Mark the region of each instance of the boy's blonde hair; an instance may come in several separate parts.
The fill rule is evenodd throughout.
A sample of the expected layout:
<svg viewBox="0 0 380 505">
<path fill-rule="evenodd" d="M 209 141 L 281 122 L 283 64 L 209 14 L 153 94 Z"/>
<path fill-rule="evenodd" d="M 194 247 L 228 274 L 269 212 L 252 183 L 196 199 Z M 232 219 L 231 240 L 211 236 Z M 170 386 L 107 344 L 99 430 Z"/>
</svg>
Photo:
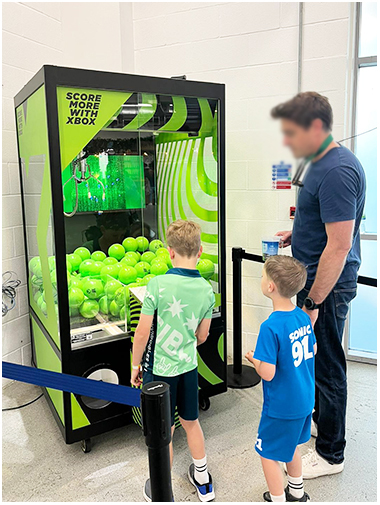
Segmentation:
<svg viewBox="0 0 380 505">
<path fill-rule="evenodd" d="M 306 284 L 307 276 L 306 267 L 293 257 L 282 255 L 276 255 L 274 256 L 270 256 L 265 262 L 264 267 L 267 277 L 274 282 L 280 295 L 286 298 L 291 298 L 302 290 Z"/>
<path fill-rule="evenodd" d="M 197 255 L 201 246 L 201 227 L 196 223 L 191 221 L 187 221 L 179 219 L 170 224 L 166 231 L 166 241 L 168 246 L 170 247 L 181 256 L 190 258 Z"/>
</svg>

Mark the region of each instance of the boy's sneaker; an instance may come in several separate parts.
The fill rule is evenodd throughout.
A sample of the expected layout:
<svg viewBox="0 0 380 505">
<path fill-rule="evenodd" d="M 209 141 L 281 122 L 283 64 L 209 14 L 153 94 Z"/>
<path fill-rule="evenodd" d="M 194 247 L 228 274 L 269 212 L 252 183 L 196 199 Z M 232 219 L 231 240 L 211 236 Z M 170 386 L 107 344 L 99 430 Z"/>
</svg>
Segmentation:
<svg viewBox="0 0 380 505">
<path fill-rule="evenodd" d="M 152 500 L 152 496 L 150 479 L 146 479 L 148 480 L 146 481 L 143 489 L 143 494 L 144 498 L 147 502 L 151 502 Z M 174 502 L 174 497 L 172 497 L 172 501 Z"/>
<path fill-rule="evenodd" d="M 334 464 L 330 463 L 319 455 L 315 449 L 311 449 L 307 454 L 302 457 L 302 470 L 304 479 L 312 479 L 324 476 L 337 474 L 343 471 L 344 467 L 344 462 L 338 464 Z"/>
<path fill-rule="evenodd" d="M 315 438 L 317 438 L 318 434 L 318 428 L 315 422 L 314 421 L 313 419 L 311 422 L 311 436 Z"/>
<path fill-rule="evenodd" d="M 193 484 L 197 491 L 199 499 L 203 502 L 207 502 L 211 501 L 215 499 L 215 495 L 212 482 L 212 478 L 210 473 L 208 473 L 209 477 L 209 482 L 206 484 L 200 484 L 195 480 L 194 473 L 194 464 L 192 463 L 189 467 L 188 473 L 188 477 L 191 484 Z"/>
<path fill-rule="evenodd" d="M 152 501 L 152 497 L 151 488 L 150 479 L 147 479 L 143 488 L 143 494 L 144 498 L 147 502 L 151 502 Z"/>
<path fill-rule="evenodd" d="M 309 496 L 305 491 L 303 497 L 299 498 L 299 499 L 294 497 L 289 491 L 289 490 L 288 486 L 284 489 L 285 493 L 286 502 L 307 502 L 311 500 Z M 264 500 L 268 502 L 272 502 L 269 491 L 266 491 L 263 496 Z"/>
<path fill-rule="evenodd" d="M 285 494 L 287 503 L 288 502 L 306 502 L 310 501 L 310 497 L 305 491 L 304 494 L 301 498 L 295 498 L 290 492 L 289 487 L 288 485 L 285 489 Z"/>
</svg>

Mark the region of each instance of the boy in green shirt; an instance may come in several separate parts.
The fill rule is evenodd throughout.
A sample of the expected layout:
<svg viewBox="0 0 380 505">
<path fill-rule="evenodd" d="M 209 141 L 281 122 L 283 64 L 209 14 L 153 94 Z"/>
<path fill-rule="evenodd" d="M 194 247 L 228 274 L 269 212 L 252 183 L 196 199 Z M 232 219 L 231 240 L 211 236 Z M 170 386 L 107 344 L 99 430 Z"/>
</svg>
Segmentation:
<svg viewBox="0 0 380 505">
<path fill-rule="evenodd" d="M 153 278 L 148 284 L 141 312 L 139 323 L 134 336 L 133 353 L 132 385 L 139 387 L 142 381 L 146 383 L 156 380 L 162 380 L 170 385 L 172 436 L 174 432 L 174 414 L 177 407 L 181 423 L 186 432 L 188 444 L 193 460 L 188 472 L 189 481 L 196 487 L 199 499 L 203 501 L 212 501 L 215 497 L 211 476 L 208 471 L 203 432 L 198 420 L 198 389 L 197 346 L 205 342 L 208 336 L 215 299 L 211 284 L 201 277 L 196 267 L 197 261 L 202 252 L 200 226 L 192 221 L 177 220 L 170 225 L 166 232 L 166 239 L 173 267 L 164 275 Z M 150 480 L 144 486 L 144 496 L 147 501 L 151 501 Z M 157 332 L 150 331 L 155 314 L 157 318 Z M 173 459 L 173 450 L 170 444 L 171 463 Z M 145 354 L 141 371 L 140 366 L 145 350 Z"/>
</svg>

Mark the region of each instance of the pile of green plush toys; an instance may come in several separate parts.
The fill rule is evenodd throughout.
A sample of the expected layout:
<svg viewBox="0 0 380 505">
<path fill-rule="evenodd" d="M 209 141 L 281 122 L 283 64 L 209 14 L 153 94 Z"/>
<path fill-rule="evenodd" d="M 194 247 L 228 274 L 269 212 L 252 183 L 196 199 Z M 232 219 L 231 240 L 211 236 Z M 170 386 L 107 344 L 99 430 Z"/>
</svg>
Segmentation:
<svg viewBox="0 0 380 505">
<path fill-rule="evenodd" d="M 172 266 L 168 250 L 164 246 L 162 241 L 156 239 L 149 242 L 147 238 L 141 236 L 136 238 L 131 237 L 125 238 L 122 244 L 117 243 L 112 245 L 108 250 L 108 257 L 103 251 L 96 251 L 92 253 L 85 247 L 79 247 L 71 254 L 67 254 L 67 268 L 69 305 L 71 317 L 80 316 L 87 319 L 93 319 L 99 314 L 120 320 L 127 320 L 129 326 L 130 315 L 129 310 L 130 288 L 147 285 L 150 280 L 156 276 L 165 274 Z M 34 288 L 34 298 L 41 310 L 46 314 L 46 305 L 43 287 L 40 259 L 36 257 L 30 260 L 29 267 L 32 277 L 32 284 Z M 214 272 L 214 265 L 212 261 L 201 258 L 197 265 L 199 272 L 205 279 L 210 280 Z M 55 258 L 50 256 L 49 261 L 50 273 L 56 302 L 57 304 Z"/>
</svg>

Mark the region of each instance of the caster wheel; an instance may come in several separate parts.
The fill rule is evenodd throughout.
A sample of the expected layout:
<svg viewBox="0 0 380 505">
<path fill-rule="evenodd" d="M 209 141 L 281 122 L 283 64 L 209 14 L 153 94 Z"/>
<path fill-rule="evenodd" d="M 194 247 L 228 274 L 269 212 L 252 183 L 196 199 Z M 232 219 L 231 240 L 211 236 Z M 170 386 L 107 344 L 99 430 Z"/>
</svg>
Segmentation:
<svg viewBox="0 0 380 505">
<path fill-rule="evenodd" d="M 199 408 L 204 411 L 207 411 L 210 407 L 210 399 L 200 394 L 199 397 Z"/>
<path fill-rule="evenodd" d="M 90 452 L 92 447 L 91 440 L 92 439 L 86 439 L 81 441 L 81 448 L 84 453 L 88 453 Z"/>
</svg>

